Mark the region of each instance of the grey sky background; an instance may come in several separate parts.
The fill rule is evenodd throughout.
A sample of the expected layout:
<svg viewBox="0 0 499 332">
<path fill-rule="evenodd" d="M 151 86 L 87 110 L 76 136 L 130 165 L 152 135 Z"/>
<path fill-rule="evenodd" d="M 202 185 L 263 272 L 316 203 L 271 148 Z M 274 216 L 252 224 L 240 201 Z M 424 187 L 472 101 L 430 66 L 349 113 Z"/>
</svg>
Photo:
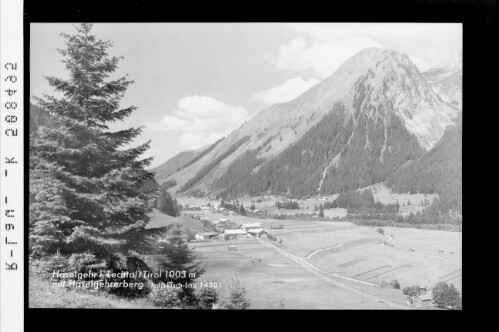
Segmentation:
<svg viewBox="0 0 499 332">
<path fill-rule="evenodd" d="M 374 46 L 406 53 L 421 70 L 439 65 L 462 50 L 462 24 L 439 24 L 321 23 L 243 23 L 97 23 L 92 30 L 99 38 L 114 42 L 109 54 L 124 57 L 115 76 L 127 75 L 136 82 L 127 91 L 121 106 L 133 105 L 138 107 L 134 114 L 123 122 L 112 126 L 113 129 L 144 126 L 144 133 L 134 144 L 153 140 L 148 156 L 155 156 L 152 166 L 157 166 L 183 150 L 199 148 L 226 135 L 270 104 L 291 100 L 332 73 L 342 62 L 362 49 Z M 30 92 L 33 97 L 47 93 L 56 95 L 43 77 L 50 75 L 66 78 L 67 74 L 56 48 L 64 48 L 63 39 L 57 34 L 75 32 L 72 24 L 35 23 L 30 25 Z"/>
</svg>

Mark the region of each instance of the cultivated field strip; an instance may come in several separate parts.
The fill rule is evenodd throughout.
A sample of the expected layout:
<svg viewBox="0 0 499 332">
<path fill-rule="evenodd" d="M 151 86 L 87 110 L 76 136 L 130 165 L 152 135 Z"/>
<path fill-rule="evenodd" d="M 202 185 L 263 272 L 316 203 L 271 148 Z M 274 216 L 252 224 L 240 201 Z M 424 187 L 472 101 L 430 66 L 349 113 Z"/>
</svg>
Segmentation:
<svg viewBox="0 0 499 332">
<path fill-rule="evenodd" d="M 346 268 L 357 264 L 362 262 L 366 261 L 366 259 L 360 258 L 353 260 L 339 265 L 336 267 L 341 268 Z"/>
<path fill-rule="evenodd" d="M 460 268 L 456 270 L 440 277 L 442 279 L 446 278 L 452 275 L 457 273 L 458 272 L 462 270 L 462 268 Z"/>
<path fill-rule="evenodd" d="M 374 302 L 383 302 L 389 305 L 399 309 L 408 309 L 408 307 L 365 292 L 349 286 L 344 284 L 337 280 L 333 280 L 331 277 L 327 276 L 325 272 L 320 270 L 303 259 L 301 259 L 270 243 L 262 240 L 258 239 L 261 243 L 268 247 L 272 248 L 278 252 L 291 260 L 306 270 L 324 280 L 337 286 L 362 296 Z M 338 275 L 330 274 L 338 278 L 343 278 L 347 280 L 365 284 L 371 286 L 377 286 L 377 285 L 363 281 L 351 278 Z"/>
<path fill-rule="evenodd" d="M 450 277 L 450 278 L 444 280 L 445 282 L 449 282 L 461 277 L 462 277 L 462 274 L 458 274 L 458 275 Z"/>
<path fill-rule="evenodd" d="M 379 267 L 378 267 L 374 269 L 364 272 L 361 273 L 354 276 L 355 277 L 359 277 L 359 276 L 367 274 L 378 270 L 384 268 L 389 268 L 393 266 L 388 265 L 384 265 Z"/>
<path fill-rule="evenodd" d="M 455 262 L 459 262 L 461 260 L 449 258 L 442 256 L 435 255 L 429 254 L 423 252 L 415 251 L 410 251 L 409 249 L 401 248 L 400 248 L 396 246 L 385 246 L 386 248 L 394 250 L 398 250 L 407 252 L 414 255 L 418 255 L 444 260 Z"/>
<path fill-rule="evenodd" d="M 401 265 L 403 266 L 399 266 L 383 272 L 376 275 L 368 278 L 367 280 L 369 280 L 377 277 L 390 272 L 406 267 L 411 267 L 411 265 Z"/>
</svg>

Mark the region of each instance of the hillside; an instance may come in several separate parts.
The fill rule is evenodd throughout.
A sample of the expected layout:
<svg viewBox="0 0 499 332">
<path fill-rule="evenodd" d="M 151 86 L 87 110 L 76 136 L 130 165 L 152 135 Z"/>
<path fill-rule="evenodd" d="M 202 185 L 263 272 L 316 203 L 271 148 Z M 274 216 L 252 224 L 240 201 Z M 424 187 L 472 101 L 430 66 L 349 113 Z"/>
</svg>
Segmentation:
<svg viewBox="0 0 499 332">
<path fill-rule="evenodd" d="M 177 171 L 194 159 L 196 152 L 192 150 L 187 150 L 180 153 L 169 159 L 168 161 L 153 169 L 150 171 L 155 173 L 155 178 L 158 183 L 162 183 L 169 175 Z"/>
<path fill-rule="evenodd" d="M 434 148 L 420 158 L 400 169 L 387 181 L 387 185 L 393 188 L 394 191 L 402 193 L 437 193 L 440 197 L 438 211 L 445 212 L 452 210 L 462 213 L 462 117 L 458 117 L 457 124 L 448 128 L 441 139 Z"/>
<path fill-rule="evenodd" d="M 330 76 L 292 101 L 273 105 L 263 110 L 194 162 L 168 177 L 176 180 L 178 184 L 174 189 L 186 194 L 194 190 L 200 190 L 205 193 L 232 195 L 275 193 L 297 196 L 310 196 L 320 194 L 331 194 L 358 188 L 383 181 L 399 167 L 411 160 L 419 158 L 436 144 L 459 111 L 436 94 L 424 77 L 406 55 L 388 50 L 368 48 L 350 58 Z"/>
</svg>

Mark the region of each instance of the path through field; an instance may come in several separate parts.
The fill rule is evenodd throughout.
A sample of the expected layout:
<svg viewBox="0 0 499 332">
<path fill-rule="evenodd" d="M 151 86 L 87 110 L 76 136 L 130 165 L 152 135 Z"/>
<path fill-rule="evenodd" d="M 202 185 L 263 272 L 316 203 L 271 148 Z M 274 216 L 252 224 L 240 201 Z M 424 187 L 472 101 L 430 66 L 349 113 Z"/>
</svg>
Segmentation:
<svg viewBox="0 0 499 332">
<path fill-rule="evenodd" d="M 327 275 L 331 275 L 337 278 L 342 278 L 347 280 L 356 282 L 364 284 L 370 286 L 377 286 L 377 285 L 352 278 L 324 272 L 309 263 L 304 259 L 296 256 L 269 242 L 265 241 L 259 238 L 258 241 L 267 247 L 271 248 L 289 259 L 309 272 L 319 277 L 324 280 L 341 288 L 348 290 L 374 302 L 383 302 L 389 305 L 398 309 L 408 309 L 406 306 L 393 302 L 372 294 L 366 293 L 362 290 L 357 289 L 349 286 L 336 280 L 334 280 Z"/>
<path fill-rule="evenodd" d="M 327 247 L 325 248 L 319 249 L 311 253 L 304 258 L 304 259 L 308 259 L 310 258 L 317 253 L 323 251 L 339 247 L 340 246 L 344 244 L 341 243 L 339 244 L 338 244 L 334 246 Z"/>
</svg>

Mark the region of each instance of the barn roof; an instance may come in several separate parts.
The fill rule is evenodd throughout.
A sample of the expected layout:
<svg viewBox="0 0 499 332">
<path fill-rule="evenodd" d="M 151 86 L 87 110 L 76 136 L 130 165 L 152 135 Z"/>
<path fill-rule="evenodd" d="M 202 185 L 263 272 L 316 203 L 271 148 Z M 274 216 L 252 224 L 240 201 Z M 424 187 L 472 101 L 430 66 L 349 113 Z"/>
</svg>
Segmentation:
<svg viewBox="0 0 499 332">
<path fill-rule="evenodd" d="M 245 235 L 247 234 L 246 231 L 245 231 L 241 229 L 226 229 L 228 230 L 224 230 L 224 234 L 233 235 Z"/>
<path fill-rule="evenodd" d="M 262 232 L 264 232 L 266 231 L 261 228 L 255 228 L 253 229 L 248 230 L 248 233 L 253 233 L 258 234 Z"/>
<path fill-rule="evenodd" d="M 213 232 L 205 232 L 201 233 L 198 233 L 198 235 L 209 236 L 219 235 L 217 234 L 219 233 Z"/>
<path fill-rule="evenodd" d="M 261 227 L 261 223 L 244 223 L 243 222 L 242 227 Z"/>
</svg>

